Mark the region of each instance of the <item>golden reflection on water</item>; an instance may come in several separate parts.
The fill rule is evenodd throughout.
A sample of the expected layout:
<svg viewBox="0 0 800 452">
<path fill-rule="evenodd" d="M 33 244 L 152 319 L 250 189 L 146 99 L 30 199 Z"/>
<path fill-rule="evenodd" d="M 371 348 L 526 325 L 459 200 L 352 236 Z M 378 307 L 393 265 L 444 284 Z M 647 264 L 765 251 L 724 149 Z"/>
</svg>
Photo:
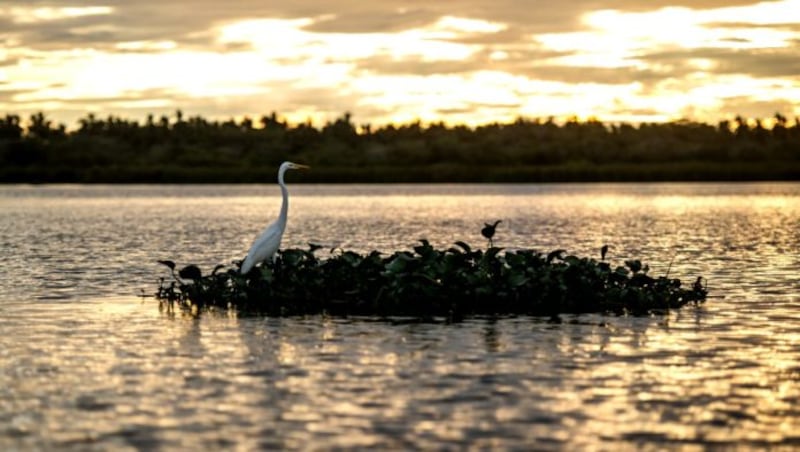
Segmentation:
<svg viewBox="0 0 800 452">
<path fill-rule="evenodd" d="M 778 335 L 766 318 L 749 325 L 731 321 L 730 304 L 675 313 L 666 318 L 621 318 L 584 315 L 557 326 L 535 319 L 475 320 L 456 325 L 396 324 L 355 319 L 262 319 L 213 314 L 198 317 L 159 315 L 152 305 L 125 299 L 81 304 L 38 305 L 39 321 L 19 310 L 5 321 L 27 323 L 30 341 L 23 344 L 3 340 L 2 366 L 1 387 L 15 391 L 3 394 L 2 412 L 13 413 L 11 427 L 21 437 L 53 445 L 90 441 L 99 444 L 158 444 L 185 447 L 210 443 L 257 450 L 268 444 L 279 448 L 352 447 L 426 448 L 457 444 L 498 448 L 547 443 L 569 448 L 628 447 L 637 444 L 765 444 L 795 437 L 800 418 L 794 402 L 800 398 L 798 356 L 798 314 L 781 309 L 778 313 L 793 324 Z M 59 345 L 46 340 L 52 335 L 65 338 Z M 0 434 L 0 446 L 9 438 Z"/>
<path fill-rule="evenodd" d="M 276 211 L 279 200 L 272 187 L 261 187 L 263 196 L 252 196 L 250 187 L 231 187 L 232 196 L 219 196 L 216 188 L 199 188 L 200 195 L 152 196 L 137 186 L 122 207 L 118 199 L 69 198 L 45 199 L 46 209 L 36 209 L 36 199 L 0 203 L 7 247 L 6 272 L 17 279 L 4 286 L 0 315 L 0 449 L 240 449 L 247 450 L 357 448 L 402 449 L 482 448 L 607 449 L 799 446 L 800 316 L 797 311 L 800 264 L 800 205 L 795 185 L 761 184 L 742 191 L 741 186 L 689 184 L 595 186 L 441 187 L 434 189 L 392 188 L 308 187 L 294 189 L 285 246 L 304 246 L 311 241 L 365 251 L 405 249 L 424 236 L 440 247 L 461 239 L 483 247 L 479 231 L 484 221 L 503 219 L 495 243 L 506 248 L 568 249 L 576 254 L 595 256 L 602 243 L 612 244 L 610 259 L 642 258 L 656 275 L 666 274 L 688 280 L 698 275 L 706 276 L 713 297 L 703 307 L 683 309 L 663 318 L 565 317 L 563 324 L 549 324 L 543 319 L 476 319 L 454 325 L 329 318 L 264 319 L 217 312 L 193 317 L 159 312 L 152 299 L 108 298 L 87 301 L 86 294 L 138 293 L 140 288 L 151 288 L 163 270 L 154 259 L 169 258 L 207 268 L 245 252 L 251 238 Z"/>
</svg>

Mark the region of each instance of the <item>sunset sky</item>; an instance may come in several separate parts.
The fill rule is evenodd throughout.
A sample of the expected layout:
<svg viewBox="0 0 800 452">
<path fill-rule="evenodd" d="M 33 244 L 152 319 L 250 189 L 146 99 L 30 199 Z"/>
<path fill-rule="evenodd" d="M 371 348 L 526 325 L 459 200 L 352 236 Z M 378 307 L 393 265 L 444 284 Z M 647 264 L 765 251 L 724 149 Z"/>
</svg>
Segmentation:
<svg viewBox="0 0 800 452">
<path fill-rule="evenodd" d="M 311 119 L 317 124 L 351 111 L 355 123 L 379 124 L 415 121 L 476 124 L 511 121 L 518 117 L 595 117 L 604 121 L 646 122 L 685 119 L 710 122 L 735 116 L 769 117 L 778 112 L 790 117 L 800 114 L 800 0 L 754 2 L 741 0 L 622 0 L 601 2 L 585 0 L 536 1 L 506 0 L 393 1 L 318 0 L 297 2 L 249 0 L 8 1 L 0 0 L 0 112 L 26 115 L 39 110 L 70 127 L 89 112 L 143 120 L 148 113 L 172 115 L 176 109 L 214 119 L 262 115 L 274 111 L 292 123 Z"/>
</svg>

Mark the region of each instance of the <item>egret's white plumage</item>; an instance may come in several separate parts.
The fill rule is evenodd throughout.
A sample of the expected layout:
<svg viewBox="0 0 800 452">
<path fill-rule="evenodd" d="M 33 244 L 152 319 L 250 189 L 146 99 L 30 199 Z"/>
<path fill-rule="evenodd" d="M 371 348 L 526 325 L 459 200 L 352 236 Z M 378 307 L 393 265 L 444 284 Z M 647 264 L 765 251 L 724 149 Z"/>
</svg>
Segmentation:
<svg viewBox="0 0 800 452">
<path fill-rule="evenodd" d="M 273 223 L 266 227 L 253 243 L 241 267 L 241 273 L 246 274 L 258 263 L 273 257 L 279 248 L 283 233 L 286 227 L 288 212 L 288 191 L 284 182 L 284 175 L 287 170 L 292 169 L 305 169 L 309 166 L 302 165 L 287 161 L 281 164 L 278 173 L 278 183 L 282 192 L 282 203 L 279 216 Z"/>
</svg>

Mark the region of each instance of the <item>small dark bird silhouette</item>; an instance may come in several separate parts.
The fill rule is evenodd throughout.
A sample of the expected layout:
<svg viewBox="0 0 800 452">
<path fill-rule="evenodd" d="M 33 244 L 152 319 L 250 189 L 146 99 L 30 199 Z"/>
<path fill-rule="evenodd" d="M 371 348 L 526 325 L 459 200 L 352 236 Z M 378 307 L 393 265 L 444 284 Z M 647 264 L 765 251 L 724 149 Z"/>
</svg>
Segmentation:
<svg viewBox="0 0 800 452">
<path fill-rule="evenodd" d="M 609 246 L 607 245 L 603 245 L 601 248 L 601 261 L 604 261 L 609 248 Z"/>
<path fill-rule="evenodd" d="M 481 233 L 484 237 L 488 239 L 490 247 L 493 247 L 493 237 L 495 233 L 497 225 L 503 220 L 497 220 L 493 224 L 485 223 L 485 226 L 481 229 Z"/>
</svg>

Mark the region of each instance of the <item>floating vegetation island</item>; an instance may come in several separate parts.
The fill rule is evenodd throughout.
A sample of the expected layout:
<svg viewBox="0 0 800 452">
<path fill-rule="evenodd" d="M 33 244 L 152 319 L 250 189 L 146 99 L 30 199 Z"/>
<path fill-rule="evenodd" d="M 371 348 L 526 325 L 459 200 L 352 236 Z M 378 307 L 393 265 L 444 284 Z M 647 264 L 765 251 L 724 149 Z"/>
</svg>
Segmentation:
<svg viewBox="0 0 800 452">
<path fill-rule="evenodd" d="M 387 256 L 376 251 L 365 255 L 337 249 L 324 258 L 317 257 L 320 246 L 311 244 L 308 249 L 288 249 L 277 252 L 276 258 L 242 276 L 236 263 L 230 269 L 220 265 L 207 275 L 202 275 L 198 267 L 190 265 L 175 273 L 176 267 L 172 261 L 159 261 L 171 269 L 171 278 L 162 278 L 156 297 L 168 307 L 190 309 L 220 308 L 276 316 L 319 314 L 336 315 L 408 316 L 426 319 L 441 317 L 455 320 L 474 315 L 535 315 L 554 316 L 565 313 L 605 313 L 639 315 L 661 314 L 680 307 L 705 301 L 707 293 L 700 276 L 689 288 L 684 288 L 680 280 L 648 275 L 649 267 L 638 260 L 625 261 L 624 266 L 615 266 L 603 259 L 581 258 L 559 250 L 546 254 L 530 250 L 506 251 L 496 247 L 476 251 L 465 242 L 456 242 L 453 247 L 443 250 L 436 249 L 425 239 L 411 251 L 399 251 Z"/>
</svg>

